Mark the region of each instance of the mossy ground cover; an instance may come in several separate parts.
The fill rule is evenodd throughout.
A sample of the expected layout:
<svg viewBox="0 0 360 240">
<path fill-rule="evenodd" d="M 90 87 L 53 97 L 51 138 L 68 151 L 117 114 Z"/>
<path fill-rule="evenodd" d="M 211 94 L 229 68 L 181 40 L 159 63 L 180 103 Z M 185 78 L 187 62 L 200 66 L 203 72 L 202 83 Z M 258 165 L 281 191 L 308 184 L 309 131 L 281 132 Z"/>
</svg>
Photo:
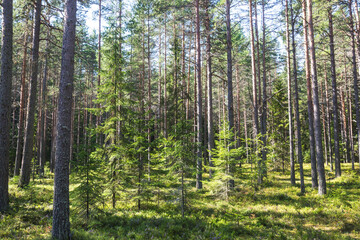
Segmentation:
<svg viewBox="0 0 360 240">
<path fill-rule="evenodd" d="M 252 187 L 248 164 L 243 167 L 242 178 L 237 180 L 237 186 L 228 201 L 217 198 L 206 187 L 208 182 L 204 181 L 204 190 L 197 192 L 193 189 L 188 190 L 185 217 L 181 218 L 181 211 L 177 202 L 150 200 L 143 203 L 143 209 L 139 211 L 136 206 L 136 201 L 118 201 L 116 210 L 111 208 L 110 200 L 104 203 L 100 210 L 92 213 L 92 218 L 87 221 L 72 211 L 71 217 L 72 239 L 322 239 L 360 239 L 360 175 L 358 170 L 352 172 L 350 164 L 343 164 L 343 176 L 335 180 L 334 175 L 327 167 L 327 180 L 328 194 L 324 196 L 318 196 L 317 191 L 311 189 L 310 166 L 306 163 L 305 170 L 306 195 L 300 195 L 299 186 L 290 186 L 289 173 L 269 172 L 266 182 L 259 188 Z M 26 190 L 17 188 L 17 179 L 11 179 L 10 189 L 11 197 L 11 209 L 6 213 L 0 215 L 0 239 L 50 239 L 51 234 L 53 182 L 52 176 L 48 174 L 48 178 L 35 180 Z"/>
</svg>

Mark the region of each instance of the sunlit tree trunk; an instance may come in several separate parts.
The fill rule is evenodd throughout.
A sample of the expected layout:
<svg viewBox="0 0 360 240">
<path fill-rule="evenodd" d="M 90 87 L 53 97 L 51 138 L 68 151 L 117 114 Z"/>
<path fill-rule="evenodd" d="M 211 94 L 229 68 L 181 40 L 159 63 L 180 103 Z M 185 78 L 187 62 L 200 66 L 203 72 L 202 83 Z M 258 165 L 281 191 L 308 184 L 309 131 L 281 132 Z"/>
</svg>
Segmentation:
<svg viewBox="0 0 360 240">
<path fill-rule="evenodd" d="M 287 59 L 287 76 L 288 92 L 287 90 L 288 96 L 288 109 L 289 131 L 289 147 L 290 161 L 291 173 L 290 171 L 291 183 L 293 185 L 295 185 L 295 168 L 294 153 L 293 132 L 293 123 L 292 116 L 293 112 L 292 109 L 292 101 L 291 80 L 291 69 L 290 50 L 290 46 L 289 25 L 289 17 L 288 2 L 289 1 L 285 0 L 285 7 L 286 29 L 286 37 Z"/>
<path fill-rule="evenodd" d="M 322 145 L 321 132 L 321 124 L 318 91 L 317 71 L 316 66 L 316 58 L 315 51 L 313 23 L 312 10 L 312 0 L 306 0 L 308 13 L 307 17 L 308 23 L 309 50 L 309 53 L 311 61 L 312 88 L 312 96 L 314 111 L 314 131 L 316 147 L 317 168 L 318 174 L 318 184 L 319 182 L 318 191 L 319 195 L 323 195 L 326 194 L 326 189 L 325 170 L 324 166 Z"/>
<path fill-rule="evenodd" d="M 19 186 L 23 187 L 29 184 L 30 180 L 31 170 L 31 162 L 33 155 L 34 130 L 35 114 L 37 89 L 38 73 L 39 44 L 40 40 L 40 26 L 41 6 L 42 0 L 37 0 L 35 7 L 34 24 L 33 32 L 32 67 L 31 79 L 29 89 L 28 103 L 26 117 L 26 124 L 24 140 L 24 144 L 21 169 L 20 176 Z"/>
<path fill-rule="evenodd" d="M 71 122 L 73 94 L 74 66 L 75 44 L 76 12 L 76 0 L 67 0 L 65 6 L 65 16 L 64 25 L 63 42 L 61 66 L 59 94 L 58 114 L 56 148 L 54 190 L 52 237 L 56 239 L 70 239 L 70 227 L 69 214 L 70 210 L 69 201 L 69 166 L 70 154 Z"/>
</svg>

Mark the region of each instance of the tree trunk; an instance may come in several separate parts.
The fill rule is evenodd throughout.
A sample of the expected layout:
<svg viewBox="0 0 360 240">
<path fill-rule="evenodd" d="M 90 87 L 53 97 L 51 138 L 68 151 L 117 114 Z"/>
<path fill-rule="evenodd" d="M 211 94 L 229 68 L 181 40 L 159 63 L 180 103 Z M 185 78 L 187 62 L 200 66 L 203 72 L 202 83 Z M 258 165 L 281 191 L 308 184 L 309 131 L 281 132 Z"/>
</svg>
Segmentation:
<svg viewBox="0 0 360 240">
<path fill-rule="evenodd" d="M 148 123 L 147 121 L 148 127 L 147 131 L 148 143 L 148 181 L 150 182 L 151 158 L 151 125 L 150 127 L 151 121 L 151 61 L 150 42 L 150 22 L 149 17 L 150 13 L 148 12 L 147 26 L 148 34 L 147 44 L 148 56 L 147 55 L 148 61 Z"/>
<path fill-rule="evenodd" d="M 333 121 L 334 137 L 334 141 L 335 163 L 335 173 L 336 177 L 341 176 L 340 156 L 339 143 L 339 134 L 338 129 L 339 125 L 338 120 L 339 119 L 338 114 L 337 92 L 336 70 L 335 61 L 335 57 L 334 38 L 333 29 L 332 10 L 332 6 L 330 6 L 328 10 L 329 26 L 329 40 L 330 54 L 331 68 L 332 90 L 333 96 L 332 94 L 333 110 Z"/>
<path fill-rule="evenodd" d="M 66 11 L 65 15 L 63 39 L 62 58 L 60 79 L 58 113 L 56 148 L 56 156 L 54 188 L 53 219 L 52 237 L 58 239 L 70 239 L 69 204 L 69 164 L 70 154 L 71 122 L 73 94 L 74 66 L 75 40 L 76 16 L 76 0 L 67 0 L 65 7 Z"/>
<path fill-rule="evenodd" d="M 253 117 L 254 121 L 253 128 L 253 132 L 255 144 L 256 147 L 256 144 L 257 140 L 256 140 L 259 130 L 258 112 L 257 95 L 257 76 L 255 62 L 255 54 L 254 33 L 253 25 L 252 8 L 252 0 L 249 0 L 249 10 L 250 26 L 251 46 L 251 55 L 252 75 L 252 85 L 253 101 L 252 99 L 253 107 Z"/>
<path fill-rule="evenodd" d="M 325 170 L 324 166 L 322 146 L 321 133 L 321 124 L 319 103 L 318 90 L 317 72 L 316 65 L 316 59 L 314 41 L 314 35 L 312 13 L 312 0 L 306 0 L 308 13 L 307 19 L 308 21 L 309 50 L 311 61 L 312 89 L 312 96 L 314 111 L 314 129 L 316 149 L 317 167 L 318 175 L 319 179 L 318 194 L 322 195 L 326 194 L 326 189 Z"/>
<path fill-rule="evenodd" d="M 0 89 L 0 164 L 0 211 L 4 211 L 8 208 L 9 204 L 8 184 L 9 178 L 9 166 L 10 130 L 11 95 L 12 80 L 13 42 L 13 0 L 3 0 L 2 3 L 2 32 L 3 30 L 1 48 L 1 66 Z"/>
<path fill-rule="evenodd" d="M 262 78 L 263 88 L 262 109 L 261 122 L 262 128 L 261 126 L 262 140 L 263 147 L 262 152 L 262 163 L 259 163 L 259 168 L 261 172 L 260 173 L 258 177 L 258 182 L 261 183 L 263 182 L 263 177 L 266 173 L 267 149 L 266 151 L 267 139 L 267 91 L 266 70 L 266 58 L 265 54 L 266 50 L 266 39 L 265 6 L 265 2 L 266 1 L 262 0 L 262 30 L 263 34 L 262 55 Z"/>
<path fill-rule="evenodd" d="M 33 35 L 33 40 L 32 47 L 33 45 L 32 54 L 32 72 L 29 90 L 28 103 L 26 117 L 26 124 L 24 142 L 24 146 L 22 160 L 22 164 L 20 176 L 19 187 L 23 187 L 29 184 L 30 180 L 31 168 L 31 162 L 33 155 L 34 128 L 35 114 L 36 102 L 38 74 L 39 43 L 40 39 L 40 26 L 41 6 L 42 0 L 37 0 L 35 8 L 34 26 Z"/>
<path fill-rule="evenodd" d="M 23 140 L 24 130 L 24 119 L 25 99 L 26 83 L 27 61 L 27 54 L 28 38 L 28 34 L 27 29 L 25 30 L 24 41 L 23 61 L 22 64 L 21 83 L 20 110 L 19 114 L 18 133 L 15 163 L 14 175 L 17 176 L 20 174 L 20 170 L 22 155 Z"/>
<path fill-rule="evenodd" d="M 307 99 L 309 127 L 310 149 L 311 166 L 311 170 L 312 188 L 314 189 L 318 188 L 317 169 L 316 164 L 315 143 L 314 128 L 314 124 L 312 96 L 311 85 L 310 68 L 310 64 L 308 38 L 308 27 L 307 18 L 306 1 L 302 1 L 303 21 L 304 40 L 305 58 L 305 67 L 307 86 Z"/>
<path fill-rule="evenodd" d="M 168 131 L 167 118 L 167 35 L 166 18 L 166 14 L 164 14 L 164 125 L 164 137 L 167 138 Z"/>
<path fill-rule="evenodd" d="M 42 88 L 41 92 L 42 94 L 41 99 L 42 107 L 40 131 L 40 138 L 39 155 L 40 175 L 42 176 L 44 173 L 44 168 L 46 159 L 45 158 L 46 137 L 46 115 L 47 111 L 46 106 L 47 78 L 48 74 L 48 57 L 49 45 L 49 41 L 47 38 L 46 47 L 44 69 L 43 73 Z M 50 29 L 48 29 L 47 36 L 48 39 L 50 36 Z"/>
<path fill-rule="evenodd" d="M 354 26 L 352 12 L 352 0 L 349 0 L 349 8 L 350 28 L 351 40 L 352 54 L 353 74 L 353 81 L 355 110 L 356 114 L 357 131 L 358 143 L 358 149 L 359 165 L 360 163 L 360 118 L 359 99 L 358 82 L 357 67 L 355 49 L 355 45 Z M 360 54 L 360 49 L 359 52 Z"/>
<path fill-rule="evenodd" d="M 288 96 L 288 109 L 289 131 L 289 145 L 290 163 L 291 171 L 290 175 L 291 179 L 291 184 L 294 185 L 296 184 L 295 177 L 295 170 L 294 153 L 293 132 L 293 126 L 292 113 L 293 115 L 292 106 L 292 102 L 291 81 L 291 73 L 290 50 L 290 46 L 289 25 L 289 15 L 288 6 L 288 2 L 287 0 L 285 1 L 286 27 L 286 33 L 287 63 L 287 74 L 288 92 L 287 90 Z"/>
<path fill-rule="evenodd" d="M 234 119 L 233 100 L 233 96 L 232 75 L 232 53 L 231 55 L 232 47 L 231 31 L 230 14 L 230 0 L 226 0 L 226 17 L 227 39 L 227 86 L 228 88 L 227 101 L 229 128 L 230 131 L 234 132 Z M 232 164 L 229 164 L 228 168 L 229 170 L 229 175 L 232 176 L 233 168 Z M 234 188 L 234 179 L 230 179 L 229 184 L 230 188 Z"/>
<path fill-rule="evenodd" d="M 101 70 L 101 27 L 102 9 L 102 0 L 99 0 L 99 17 L 98 24 L 99 28 L 98 41 L 98 87 L 100 87 L 101 83 L 101 74 L 100 76 Z M 101 136 L 101 132 L 100 135 L 97 131 L 96 136 L 96 143 L 101 144 L 102 144 Z M 97 115 L 96 118 L 96 127 L 99 127 L 101 123 L 101 115 Z M 100 108 L 100 104 L 99 105 L 98 103 L 97 108 Z"/>
<path fill-rule="evenodd" d="M 197 151 L 197 165 L 196 184 L 196 188 L 198 189 L 202 189 L 202 133 L 202 93 L 201 70 L 201 61 L 200 32 L 200 21 L 199 4 L 199 0 L 196 0 L 196 34 L 197 56 L 196 66 L 197 82 L 197 90 L 196 88 L 197 96 L 197 106 L 196 110 L 197 114 L 197 146 L 198 144 Z"/>
<path fill-rule="evenodd" d="M 212 158 L 212 152 L 211 152 L 214 148 L 215 146 L 214 141 L 213 118 L 213 105 L 212 100 L 213 96 L 212 89 L 212 70 L 211 47 L 211 33 L 209 10 L 209 0 L 206 0 L 205 4 L 206 8 L 205 15 L 206 40 L 206 49 L 207 71 L 207 121 L 208 139 L 209 161 L 210 170 L 209 171 L 210 179 L 212 176 L 213 171 L 212 171 L 211 167 L 213 167 Z"/>
<path fill-rule="evenodd" d="M 292 2 L 292 0 L 290 0 L 291 15 L 292 35 L 293 60 L 293 72 L 294 76 L 295 104 L 295 117 L 296 121 L 297 137 L 297 151 L 299 167 L 300 177 L 300 185 L 301 193 L 304 194 L 305 192 L 304 178 L 303 167 L 302 143 L 301 140 L 301 126 L 299 108 L 299 96 L 298 92 L 297 71 L 296 54 L 295 33 L 295 20 Z"/>
</svg>

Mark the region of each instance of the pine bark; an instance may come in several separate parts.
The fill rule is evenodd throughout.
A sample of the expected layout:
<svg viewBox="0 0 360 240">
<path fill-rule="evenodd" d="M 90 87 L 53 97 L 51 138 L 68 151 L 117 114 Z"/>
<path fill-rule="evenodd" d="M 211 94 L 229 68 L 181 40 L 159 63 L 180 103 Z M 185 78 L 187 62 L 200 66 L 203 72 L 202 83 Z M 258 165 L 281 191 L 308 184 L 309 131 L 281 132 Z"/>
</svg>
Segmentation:
<svg viewBox="0 0 360 240">
<path fill-rule="evenodd" d="M 334 38 L 333 29 L 332 10 L 332 6 L 330 6 L 328 10 L 329 26 L 329 38 L 330 56 L 331 68 L 332 90 L 333 115 L 334 146 L 335 158 L 335 173 L 336 177 L 342 176 L 341 175 L 340 157 L 339 142 L 339 134 L 338 130 L 339 126 L 338 108 L 337 97 L 337 87 L 336 72 L 335 57 Z"/>
<path fill-rule="evenodd" d="M 31 170 L 31 162 L 33 155 L 34 129 L 35 114 L 37 89 L 38 75 L 39 44 L 40 40 L 40 26 L 41 6 L 42 0 L 36 0 L 35 10 L 34 25 L 32 47 L 33 45 L 32 54 L 32 68 L 31 79 L 29 89 L 28 103 L 26 117 L 26 124 L 24 142 L 23 154 L 22 159 L 22 163 L 20 175 L 19 187 L 23 187 L 29 184 L 30 180 Z"/>
<path fill-rule="evenodd" d="M 308 29 L 307 14 L 306 1 L 302 1 L 303 21 L 303 28 L 305 56 L 305 72 L 307 87 L 307 104 L 309 127 L 310 152 L 311 164 L 311 170 L 312 188 L 314 189 L 318 188 L 317 170 L 316 163 L 315 143 L 314 128 L 313 106 L 312 99 L 310 68 L 309 48 L 308 39 Z"/>
<path fill-rule="evenodd" d="M 3 10 L 2 11 L 2 32 L 3 30 L 1 48 L 1 66 L 0 89 L 0 164 L 0 211 L 3 211 L 7 209 L 9 205 L 8 183 L 9 179 L 9 159 L 10 137 L 10 124 L 11 102 L 12 73 L 13 59 L 13 52 L 12 54 L 13 47 L 13 0 L 3 0 L 2 3 Z"/>
<path fill-rule="evenodd" d="M 352 50 L 352 54 L 353 74 L 353 80 L 354 96 L 355 110 L 356 114 L 357 134 L 358 139 L 359 165 L 360 163 L 360 117 L 359 100 L 358 79 L 357 66 L 355 50 L 355 45 L 354 26 L 352 10 L 352 0 L 349 0 L 348 6 L 349 10 L 349 14 L 350 22 L 349 21 L 350 26 L 351 44 Z M 359 51 L 359 57 L 360 55 L 360 49 Z"/>
<path fill-rule="evenodd" d="M 312 11 L 312 0 L 306 0 L 308 13 L 307 17 L 308 23 L 309 50 L 309 53 L 311 61 L 312 88 L 312 96 L 314 112 L 314 132 L 316 148 L 317 167 L 318 175 L 318 192 L 320 196 L 326 194 L 326 189 L 325 170 L 324 166 L 322 145 L 321 132 L 321 125 L 319 101 L 318 92 L 318 84 L 317 77 L 316 60 L 314 38 L 313 22 Z"/>
<path fill-rule="evenodd" d="M 230 131 L 234 132 L 234 119 L 233 100 L 233 91 L 232 70 L 232 52 L 231 54 L 232 48 L 231 30 L 230 9 L 230 0 L 226 0 L 226 17 L 227 39 L 227 89 L 228 87 L 227 101 L 229 128 Z M 229 175 L 232 175 L 233 169 L 233 168 L 232 164 L 229 164 L 228 169 L 229 171 Z M 234 179 L 230 179 L 229 182 L 230 187 L 234 187 Z"/>
<path fill-rule="evenodd" d="M 58 110 L 57 134 L 56 145 L 54 192 L 53 215 L 53 222 L 52 237 L 56 239 L 70 239 L 69 204 L 69 171 L 70 149 L 70 142 L 71 134 L 70 130 L 71 126 L 71 113 L 73 97 L 74 64 L 75 42 L 76 14 L 76 0 L 67 0 L 65 6 L 65 15 L 62 54 L 62 58 L 60 80 L 60 88 Z"/>
<path fill-rule="evenodd" d="M 262 152 L 262 163 L 259 163 L 259 168 L 261 172 L 260 173 L 258 177 L 258 182 L 261 183 L 263 182 L 263 177 L 266 173 L 267 149 L 266 151 L 267 139 L 267 90 L 266 69 L 266 55 L 265 57 L 266 49 L 266 33 L 265 12 L 265 2 L 266 1 L 262 0 L 262 31 L 263 35 L 262 52 L 262 78 L 263 88 L 262 109 L 261 122 L 262 128 L 261 126 L 262 140 L 263 147 Z"/>
<path fill-rule="evenodd" d="M 197 165 L 196 182 L 196 188 L 198 189 L 202 189 L 202 136 L 202 129 L 203 131 L 202 122 L 202 93 L 201 70 L 201 58 L 200 35 L 200 25 L 199 0 L 196 0 L 196 39 L 197 51 L 196 68 L 197 80 L 196 78 L 197 84 L 197 89 L 196 87 L 197 97 L 196 111 L 197 119 Z"/>
<path fill-rule="evenodd" d="M 258 108 L 257 93 L 257 77 L 256 68 L 255 63 L 256 65 L 255 53 L 254 34 L 253 23 L 252 4 L 252 0 L 249 0 L 249 14 L 250 22 L 251 50 L 251 56 L 252 76 L 252 89 L 253 97 L 252 101 L 253 107 L 253 117 L 254 121 L 253 128 L 254 141 L 256 142 L 256 139 L 259 132 Z"/>
<path fill-rule="evenodd" d="M 25 99 L 26 83 L 27 61 L 27 54 L 28 40 L 28 36 L 27 29 L 24 36 L 24 41 L 23 60 L 22 64 L 21 83 L 20 105 L 19 119 L 18 128 L 18 134 L 16 150 L 15 165 L 14 171 L 14 175 L 17 176 L 20 174 L 20 170 L 22 155 L 23 144 L 24 126 L 24 119 Z"/>
<path fill-rule="evenodd" d="M 214 141 L 213 118 L 213 105 L 212 100 L 213 96 L 212 83 L 212 70 L 211 47 L 211 33 L 209 10 L 209 0 L 206 0 L 205 4 L 206 6 L 205 13 L 205 17 L 206 39 L 206 50 L 207 72 L 207 121 L 208 139 L 209 161 L 210 170 L 209 171 L 210 179 L 212 176 L 212 171 L 211 167 L 213 167 L 212 158 L 212 152 L 211 152 L 214 148 L 215 146 Z"/>
<path fill-rule="evenodd" d="M 301 139 L 301 124 L 300 119 L 299 100 L 297 72 L 296 50 L 295 37 L 295 20 L 293 7 L 292 2 L 292 0 L 290 0 L 291 15 L 292 37 L 293 62 L 294 85 L 295 101 L 295 118 L 296 122 L 297 138 L 297 154 L 299 166 L 300 180 L 300 185 L 301 193 L 304 194 L 305 192 L 304 178 L 303 165 L 302 144 Z"/>
<path fill-rule="evenodd" d="M 288 1 L 286 0 L 285 2 L 285 6 L 286 28 L 286 37 L 287 59 L 287 76 L 288 92 L 287 90 L 288 98 L 288 110 L 289 132 L 289 143 L 290 165 L 291 169 L 290 174 L 291 180 L 291 184 L 294 185 L 296 184 L 295 177 L 295 167 L 294 152 L 293 131 L 293 123 L 292 116 L 293 112 L 292 107 L 292 101 L 291 80 L 291 72 L 290 47 L 289 20 L 289 16 Z"/>
</svg>

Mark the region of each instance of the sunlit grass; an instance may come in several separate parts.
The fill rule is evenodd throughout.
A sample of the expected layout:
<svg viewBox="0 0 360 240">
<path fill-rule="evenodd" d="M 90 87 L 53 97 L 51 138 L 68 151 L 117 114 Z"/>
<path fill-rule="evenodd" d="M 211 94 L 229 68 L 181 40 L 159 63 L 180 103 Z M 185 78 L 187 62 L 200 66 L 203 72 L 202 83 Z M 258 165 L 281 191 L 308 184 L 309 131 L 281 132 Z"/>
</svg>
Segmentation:
<svg viewBox="0 0 360 240">
<path fill-rule="evenodd" d="M 263 186 L 256 189 L 250 185 L 251 178 L 247 175 L 250 171 L 250 166 L 245 164 L 243 168 L 242 178 L 236 180 L 236 187 L 228 201 L 214 197 L 211 193 L 206 179 L 204 182 L 204 190 L 197 194 L 194 188 L 188 189 L 187 195 L 186 216 L 182 218 L 178 202 L 168 202 L 163 199 L 150 201 L 143 201 L 143 210 L 137 211 L 136 202 L 120 197 L 116 209 L 111 209 L 109 199 L 86 225 L 72 212 L 71 219 L 73 239 L 360 239 L 360 176 L 358 170 L 352 172 L 350 164 L 342 164 L 343 176 L 335 179 L 328 166 L 326 168 L 328 195 L 319 197 L 316 190 L 311 189 L 310 164 L 305 164 L 305 173 L 306 195 L 300 195 L 299 178 L 297 174 L 297 186 L 291 186 L 289 172 L 270 172 Z M 48 174 L 46 179 L 36 179 L 27 189 L 19 189 L 17 185 L 18 179 L 11 179 L 10 185 L 11 203 L 10 211 L 0 216 L 0 239 L 50 239 L 51 234 L 53 183 L 53 176 Z M 73 182 L 71 189 L 75 186 Z"/>
</svg>

